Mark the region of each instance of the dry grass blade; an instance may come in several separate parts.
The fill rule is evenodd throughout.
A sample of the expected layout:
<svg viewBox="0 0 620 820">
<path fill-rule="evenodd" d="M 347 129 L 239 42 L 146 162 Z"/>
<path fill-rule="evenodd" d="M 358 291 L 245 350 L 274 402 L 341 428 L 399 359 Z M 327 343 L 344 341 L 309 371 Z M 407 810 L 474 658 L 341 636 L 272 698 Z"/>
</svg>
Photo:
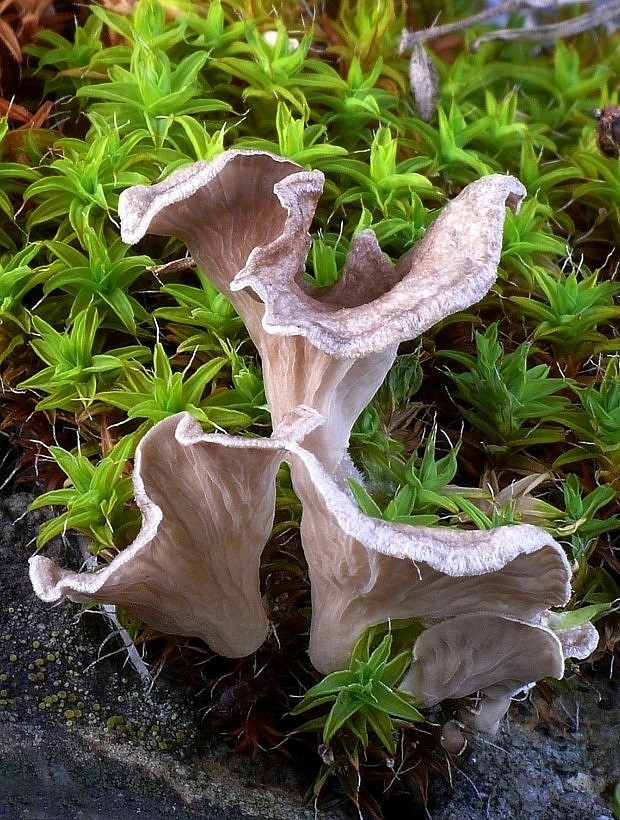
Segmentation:
<svg viewBox="0 0 620 820">
<path fill-rule="evenodd" d="M 4 98 L 0 98 L 0 116 L 5 116 L 12 122 L 21 124 L 18 128 L 40 128 L 46 121 L 49 117 L 54 107 L 53 101 L 47 101 L 41 105 L 37 111 L 33 113 L 24 107 L 15 103 L 13 100 L 8 100 Z"/>
<path fill-rule="evenodd" d="M 44 28 L 49 29 L 57 29 L 73 16 L 68 12 L 58 12 L 53 0 L 1 0 L 0 5 L 0 78 L 11 72 L 12 66 L 7 64 L 7 56 L 11 63 L 21 63 L 23 59 L 22 46 L 32 41 L 38 31 Z"/>
<path fill-rule="evenodd" d="M 20 44 L 13 29 L 11 27 L 4 19 L 0 19 L 0 40 L 14 60 L 21 63 L 22 56 Z"/>
</svg>

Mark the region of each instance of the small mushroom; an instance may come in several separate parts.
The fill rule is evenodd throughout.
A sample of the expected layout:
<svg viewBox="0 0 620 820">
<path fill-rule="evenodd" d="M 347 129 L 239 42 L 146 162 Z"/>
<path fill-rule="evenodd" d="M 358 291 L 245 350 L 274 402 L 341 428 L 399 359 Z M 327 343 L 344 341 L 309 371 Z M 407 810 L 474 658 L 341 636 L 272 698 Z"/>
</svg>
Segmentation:
<svg viewBox="0 0 620 820">
<path fill-rule="evenodd" d="M 443 724 L 440 740 L 441 746 L 452 755 L 458 757 L 466 750 L 468 743 L 463 731 L 464 725 L 456 720 L 452 719 Z"/>
<path fill-rule="evenodd" d="M 560 642 L 551 629 L 487 612 L 474 612 L 452 618 L 430 627 L 419 637 L 413 649 L 413 662 L 399 687 L 413 694 L 426 704 L 433 705 L 447 698 L 456 700 L 481 691 L 477 704 L 464 715 L 468 723 L 481 730 L 494 733 L 514 696 L 530 688 L 539 680 L 546 677 L 560 679 L 564 672 L 564 656 Z"/>
</svg>

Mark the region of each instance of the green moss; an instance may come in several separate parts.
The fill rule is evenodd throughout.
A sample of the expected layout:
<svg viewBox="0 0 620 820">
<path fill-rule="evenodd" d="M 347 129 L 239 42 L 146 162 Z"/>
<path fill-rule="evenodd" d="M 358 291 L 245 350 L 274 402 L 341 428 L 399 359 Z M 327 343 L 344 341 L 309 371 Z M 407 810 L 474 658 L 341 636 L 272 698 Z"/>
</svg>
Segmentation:
<svg viewBox="0 0 620 820">
<path fill-rule="evenodd" d="M 39 546 L 70 528 L 85 534 L 103 563 L 133 540 L 140 524 L 130 478 L 134 449 L 145 431 L 168 414 L 187 408 L 206 428 L 264 434 L 268 423 L 258 357 L 233 309 L 201 273 L 173 265 L 154 275 L 152 267 L 182 260 L 186 251 L 176 241 L 151 238 L 137 251 L 119 242 L 117 198 L 129 185 L 161 179 L 175 168 L 234 147 L 266 148 L 326 174 L 325 193 L 318 206 L 306 276 L 322 287 L 338 279 L 353 234 L 370 226 L 393 259 L 419 239 L 447 200 L 483 173 L 512 173 L 524 182 L 530 195 L 518 214 L 508 214 L 497 285 L 480 304 L 435 328 L 407 348 L 354 429 L 351 452 L 370 481 L 356 496 L 368 514 L 460 526 L 493 526 L 511 521 L 533 522 L 560 538 L 575 569 L 573 606 L 607 606 L 620 596 L 613 545 L 618 529 L 620 402 L 617 284 L 620 238 L 620 178 L 617 159 L 599 152 L 593 109 L 618 103 L 620 46 L 602 29 L 552 44 L 488 42 L 472 52 L 473 30 L 458 46 L 438 39 L 427 46 L 440 80 L 436 109 L 429 122 L 418 116 L 409 90 L 408 63 L 396 48 L 408 9 L 397 0 L 329 3 L 313 20 L 299 11 L 305 4 L 246 3 L 221 0 L 170 15 L 155 0 L 141 0 L 129 17 L 93 5 L 69 38 L 48 31 L 28 47 L 30 62 L 14 102 L 29 107 L 44 96 L 56 102 L 57 120 L 28 131 L 0 119 L 0 365 L 4 426 L 24 443 L 23 463 L 48 491 L 33 506 L 55 505 L 57 516 L 41 527 Z M 315 683 L 306 661 L 292 675 L 284 657 L 304 657 L 307 581 L 302 557 L 279 547 L 299 523 L 299 509 L 284 470 L 279 478 L 276 529 L 267 553 L 277 571 L 265 572 L 265 593 L 275 618 L 298 624 L 289 646 L 268 656 L 289 691 Z M 26 657 L 39 709 L 58 709 L 68 722 L 102 709 L 76 694 L 79 672 L 70 669 L 65 680 L 46 681 L 46 663 L 58 663 L 71 630 L 53 633 L 49 648 L 4 634 L 5 657 L 12 665 Z M 496 505 L 496 492 L 516 477 L 541 473 L 552 477 L 515 504 Z M 158 726 L 136 727 L 118 714 L 107 717 L 107 730 L 144 737 L 161 748 L 173 742 Z M 464 16 L 474 4 L 421 2 L 415 10 L 419 23 Z M 491 512 L 483 517 L 470 500 L 484 498 Z M 42 441 L 52 458 L 40 459 L 33 443 Z M 272 44 L 261 35 L 268 29 L 276 32 Z M 132 635 L 141 627 L 126 616 Z M 107 47 L 111 30 L 120 42 Z M 0 706 L 11 700 L 2 689 Z"/>
</svg>

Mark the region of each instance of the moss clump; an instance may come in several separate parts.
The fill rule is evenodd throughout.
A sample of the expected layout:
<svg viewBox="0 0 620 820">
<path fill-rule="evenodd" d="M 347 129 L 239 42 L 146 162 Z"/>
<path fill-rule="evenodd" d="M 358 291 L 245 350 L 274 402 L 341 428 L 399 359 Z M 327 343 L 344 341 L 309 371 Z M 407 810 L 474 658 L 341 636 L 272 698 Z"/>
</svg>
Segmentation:
<svg viewBox="0 0 620 820">
<path fill-rule="evenodd" d="M 135 250 L 120 243 L 116 206 L 124 187 L 159 180 L 176 167 L 236 147 L 266 148 L 326 174 L 326 188 L 316 218 L 307 275 L 321 285 L 336 279 L 353 233 L 372 226 L 386 252 L 396 259 L 421 236 L 444 202 L 481 174 L 512 173 L 525 183 L 530 195 L 518 215 L 508 214 L 498 283 L 483 301 L 402 350 L 396 366 L 355 427 L 351 452 L 369 479 L 369 504 L 415 519 L 420 516 L 471 527 L 521 521 L 537 523 L 562 541 L 575 568 L 573 608 L 589 605 L 609 637 L 599 660 L 616 654 L 614 601 L 620 597 L 615 539 L 619 525 L 620 447 L 619 305 L 620 181 L 617 158 L 600 153 L 593 110 L 617 104 L 620 45 L 601 29 L 539 46 L 526 42 L 486 42 L 475 52 L 470 43 L 484 28 L 436 39 L 427 46 L 439 79 L 435 109 L 428 121 L 418 116 L 410 93 L 407 60 L 397 52 L 401 30 L 476 11 L 471 4 L 417 3 L 414 13 L 398 1 L 327 3 L 316 16 L 306 4 L 227 1 L 178 5 L 141 0 L 128 17 L 94 5 L 21 44 L 28 56 L 12 107 L 0 122 L 0 370 L 2 426 L 18 447 L 17 464 L 0 468 L 47 491 L 33 506 L 56 505 L 58 516 L 41 527 L 38 547 L 69 528 L 84 533 L 102 562 L 132 541 L 140 524 L 129 477 L 135 445 L 150 426 L 170 413 L 188 409 L 208 428 L 264 434 L 268 423 L 257 356 L 230 304 L 183 261 L 184 249 L 172 241 L 152 238 Z M 304 562 L 293 536 L 300 508 L 282 472 L 276 526 L 265 556 L 265 592 L 282 644 L 269 641 L 259 658 L 270 670 L 256 681 L 252 664 L 229 665 L 214 659 L 206 678 L 234 732 L 256 750 L 267 733 L 295 727 L 286 716 L 292 701 L 316 681 L 305 660 L 304 634 L 309 601 Z M 59 643 L 20 645 L 8 633 L 1 638 L 7 694 L 16 692 L 9 669 L 33 650 L 28 685 L 40 709 L 60 709 L 68 721 L 94 710 L 67 681 L 48 680 L 48 665 L 59 662 Z M 369 769 L 387 771 L 385 755 L 379 743 L 368 751 Z M 5 95 L 16 75 L 12 57 L 2 56 Z M 500 492 L 515 479 L 528 478 L 515 498 Z M 114 732 L 132 726 L 109 716 Z M 346 759 L 346 738 L 332 772 Z M 124 624 L 137 635 L 141 627 L 127 616 Z M 401 768 L 422 772 L 412 757 Z M 173 644 L 164 657 L 185 657 Z M 452 484 L 459 484 L 461 501 L 456 508 Z M 236 708 L 225 706 L 234 689 Z"/>
</svg>

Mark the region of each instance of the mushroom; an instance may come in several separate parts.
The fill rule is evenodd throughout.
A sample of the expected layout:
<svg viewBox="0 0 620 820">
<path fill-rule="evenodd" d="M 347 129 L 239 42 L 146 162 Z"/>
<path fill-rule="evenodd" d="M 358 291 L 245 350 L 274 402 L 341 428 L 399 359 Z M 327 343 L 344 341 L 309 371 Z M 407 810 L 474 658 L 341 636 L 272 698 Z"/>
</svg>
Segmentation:
<svg viewBox="0 0 620 820">
<path fill-rule="evenodd" d="M 147 233 L 176 236 L 185 242 L 194 259 L 214 285 L 228 297 L 244 321 L 261 356 L 267 398 L 275 427 L 288 412 L 300 405 L 313 407 L 327 420 L 311 434 L 306 446 L 316 453 L 331 472 L 346 455 L 352 424 L 377 390 L 393 362 L 399 342 L 416 337 L 443 318 L 480 300 L 494 281 L 499 258 L 506 204 L 516 211 L 526 189 L 512 176 L 492 174 L 467 186 L 444 210 L 418 243 L 394 265 L 383 254 L 371 229 L 354 236 L 340 281 L 326 289 L 316 289 L 303 280 L 303 271 L 309 244 L 308 233 L 323 184 L 323 175 L 265 151 L 231 150 L 208 162 L 198 162 L 178 170 L 154 186 L 137 185 L 121 193 L 119 208 L 124 242 L 135 243 Z"/>
<path fill-rule="evenodd" d="M 400 686 L 430 706 L 448 698 L 461 698 L 478 691 L 477 702 L 468 708 L 464 716 L 468 723 L 481 730 L 494 733 L 514 696 L 530 689 L 541 678 L 563 678 L 565 658 L 586 659 L 598 644 L 598 633 L 590 623 L 567 630 L 557 631 L 550 626 L 548 613 L 542 613 L 537 622 L 525 622 L 483 611 L 462 615 L 429 627 L 417 640 L 413 649 L 413 661 Z"/>
<path fill-rule="evenodd" d="M 295 443 L 285 445 L 295 471 L 295 488 L 303 503 L 301 533 L 311 581 L 313 613 L 309 649 L 310 658 L 319 671 L 327 673 L 345 666 L 356 638 L 370 626 L 392 620 L 418 618 L 428 626 L 414 647 L 414 662 L 403 686 L 430 704 L 448 697 L 459 697 L 490 686 L 493 700 L 500 690 L 510 695 L 544 676 L 562 677 L 564 657 L 586 657 L 596 647 L 597 633 L 591 624 L 556 632 L 549 624 L 549 608 L 565 606 L 571 596 L 570 567 L 562 547 L 542 529 L 531 525 L 510 525 L 482 531 L 455 528 L 414 526 L 375 519 L 364 514 L 312 453 Z M 468 640 L 471 645 L 461 652 Z"/>
<path fill-rule="evenodd" d="M 346 488 L 348 442 L 352 425 L 389 370 L 400 342 L 415 337 L 439 320 L 478 301 L 493 283 L 499 258 L 506 205 L 516 210 L 526 190 L 514 177 L 493 174 L 468 185 L 444 210 L 418 243 L 394 265 L 383 255 L 372 231 L 361 231 L 352 241 L 341 279 L 330 289 L 312 288 L 303 278 L 309 231 L 324 176 L 263 151 L 228 151 L 211 162 L 190 164 L 153 187 L 137 186 L 122 193 L 119 207 L 124 241 L 135 243 L 147 233 L 179 236 L 214 285 L 227 296 L 243 318 L 261 356 L 274 429 L 270 440 L 202 433 L 189 415 L 174 416 L 155 426 L 139 446 L 136 467 L 136 495 L 145 519 L 138 539 L 106 568 L 90 575 L 67 573 L 41 557 L 32 558 L 31 575 L 36 592 L 49 601 L 66 594 L 75 600 L 114 600 L 162 630 L 203 637 L 216 651 L 233 656 L 249 653 L 263 641 L 269 627 L 260 601 L 259 558 L 273 519 L 275 474 L 282 459 L 287 459 L 302 507 L 301 538 L 309 566 L 313 609 L 309 654 L 318 671 L 328 672 L 346 665 L 353 644 L 368 626 L 414 616 L 427 627 L 415 644 L 404 685 L 426 703 L 483 691 L 479 725 L 494 726 L 516 691 L 549 674 L 561 676 L 566 653 L 582 657 L 591 650 L 595 633 L 589 625 L 555 634 L 548 609 L 566 604 L 570 594 L 570 568 L 561 547 L 543 530 L 529 525 L 507 526 L 486 531 L 410 526 L 371 518 L 360 511 Z"/>
<path fill-rule="evenodd" d="M 596 645 L 596 631 L 589 624 L 555 633 L 549 625 L 549 607 L 565 605 L 570 593 L 570 568 L 561 547 L 541 529 L 529 525 L 507 526 L 485 531 L 404 525 L 368 517 L 303 444 L 311 431 L 325 421 L 313 409 L 301 407 L 286 416 L 269 439 L 203 433 L 196 419 L 184 412 L 156 424 L 139 445 L 134 476 L 135 493 L 145 521 L 135 541 L 103 569 L 89 574 L 62 570 L 46 557 L 31 557 L 30 575 L 37 595 L 50 602 L 64 596 L 76 601 L 114 602 L 164 632 L 202 637 L 216 652 L 231 657 L 245 656 L 261 646 L 269 626 L 260 598 L 259 558 L 271 529 L 275 500 L 275 476 L 281 461 L 288 460 L 296 476 L 296 488 L 304 505 L 301 532 L 312 588 L 312 617 L 309 652 L 313 665 L 323 674 L 345 666 L 356 638 L 370 626 L 387 621 L 416 617 L 427 627 L 413 647 L 413 662 L 402 685 L 429 706 L 447 697 L 457 698 L 482 689 L 484 698 L 475 720 L 480 727 L 492 728 L 514 694 L 544 676 L 561 677 L 565 653 L 584 658 Z"/>
<path fill-rule="evenodd" d="M 30 559 L 30 576 L 36 595 L 49 602 L 65 596 L 76 602 L 112 602 L 124 608 L 163 633 L 202 637 L 216 653 L 231 657 L 244 657 L 258 648 L 268 635 L 268 620 L 261 602 L 259 574 L 260 557 L 272 527 L 275 507 L 275 476 L 282 459 L 282 448 L 271 439 L 243 439 L 219 434 L 205 435 L 197 421 L 190 414 L 177 414 L 158 423 L 144 437 L 137 448 L 133 478 L 135 494 L 144 522 L 134 542 L 118 554 L 108 566 L 92 573 L 63 570 L 46 557 L 34 556 Z"/>
</svg>

